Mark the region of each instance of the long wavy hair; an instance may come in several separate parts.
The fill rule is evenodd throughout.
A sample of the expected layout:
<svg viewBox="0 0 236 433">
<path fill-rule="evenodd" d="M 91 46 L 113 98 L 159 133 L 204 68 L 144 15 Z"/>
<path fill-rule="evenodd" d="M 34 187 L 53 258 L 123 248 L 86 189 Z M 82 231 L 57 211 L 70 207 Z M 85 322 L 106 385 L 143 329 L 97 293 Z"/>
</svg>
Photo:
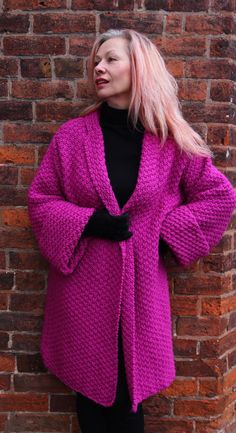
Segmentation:
<svg viewBox="0 0 236 433">
<path fill-rule="evenodd" d="M 155 45 L 144 35 L 129 29 L 111 29 L 98 36 L 94 43 L 90 56 L 87 63 L 88 73 L 88 84 L 90 89 L 90 93 L 94 98 L 94 102 L 80 114 L 85 115 L 98 109 L 103 101 L 97 97 L 93 77 L 96 53 L 101 45 L 109 39 L 118 37 L 125 39 L 128 43 L 128 47 L 131 65 L 131 81 L 132 83 L 131 96 L 128 112 L 129 117 L 134 127 L 136 126 L 139 118 L 146 130 L 159 137 L 162 144 L 164 144 L 168 136 L 172 136 L 181 149 L 190 154 L 198 154 L 204 156 L 210 156 L 211 152 L 208 146 L 200 136 L 189 124 L 182 116 L 179 100 L 177 96 L 178 88 L 176 81 L 172 75 L 168 72 L 163 59 Z"/>
</svg>

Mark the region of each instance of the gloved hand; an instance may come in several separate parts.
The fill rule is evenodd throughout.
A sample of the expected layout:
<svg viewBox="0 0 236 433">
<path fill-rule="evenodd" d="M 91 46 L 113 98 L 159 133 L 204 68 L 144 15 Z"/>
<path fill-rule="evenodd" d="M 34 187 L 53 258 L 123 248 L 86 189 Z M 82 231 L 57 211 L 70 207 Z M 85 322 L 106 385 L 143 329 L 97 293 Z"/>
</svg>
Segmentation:
<svg viewBox="0 0 236 433">
<path fill-rule="evenodd" d="M 105 209 L 97 209 L 90 218 L 83 232 L 83 236 L 91 236 L 108 239 L 116 241 L 121 241 L 129 239 L 133 235 L 128 229 L 129 225 L 128 216 L 127 212 L 123 214 L 118 216 L 112 215 Z"/>
</svg>

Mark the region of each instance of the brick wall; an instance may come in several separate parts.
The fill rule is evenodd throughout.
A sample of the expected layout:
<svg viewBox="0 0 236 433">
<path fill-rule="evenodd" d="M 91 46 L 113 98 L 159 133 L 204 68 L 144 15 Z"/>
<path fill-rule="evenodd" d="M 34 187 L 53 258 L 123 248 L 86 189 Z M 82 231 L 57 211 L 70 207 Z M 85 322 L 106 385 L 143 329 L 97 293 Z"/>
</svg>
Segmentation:
<svg viewBox="0 0 236 433">
<path fill-rule="evenodd" d="M 236 184 L 235 119 L 235 92 L 234 88 L 236 43 L 235 36 L 235 0 L 148 0 L 144 1 L 118 0 L 0 0 L 0 24 L 1 40 L 0 51 L 0 192 L 1 196 L 0 225 L 0 432 L 78 432 L 73 393 L 49 373 L 42 364 L 39 353 L 39 340 L 43 314 L 47 265 L 40 255 L 30 229 L 26 206 L 26 191 L 52 135 L 63 121 L 78 115 L 87 98 L 85 78 L 85 64 L 95 33 L 114 27 L 129 27 L 148 34 L 164 54 L 169 69 L 177 79 L 185 116 L 207 140 L 214 151 L 216 165 L 223 170 L 232 182 Z M 221 242 L 209 256 L 186 271 L 178 269 L 170 257 L 169 263 L 172 300 L 177 379 L 171 387 L 161 394 L 144 402 L 146 433 L 236 433 L 235 404 L 236 392 L 236 279 L 233 272 L 236 261 L 233 220 Z"/>
</svg>

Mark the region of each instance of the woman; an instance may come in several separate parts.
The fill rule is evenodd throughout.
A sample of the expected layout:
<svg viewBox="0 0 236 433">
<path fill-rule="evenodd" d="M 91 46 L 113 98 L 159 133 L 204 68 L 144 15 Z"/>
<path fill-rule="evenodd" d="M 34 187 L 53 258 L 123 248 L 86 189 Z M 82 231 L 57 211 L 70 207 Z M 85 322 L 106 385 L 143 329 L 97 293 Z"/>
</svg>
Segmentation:
<svg viewBox="0 0 236 433">
<path fill-rule="evenodd" d="M 47 368 L 77 393 L 78 415 L 82 433 L 143 432 L 142 400 L 169 386 L 175 377 L 168 288 L 166 272 L 159 246 L 161 241 L 168 244 L 179 263 L 185 266 L 208 254 L 219 241 L 228 224 L 236 202 L 235 193 L 230 183 L 212 164 L 209 150 L 201 138 L 182 117 L 179 107 L 176 82 L 168 72 L 158 51 L 148 38 L 133 30 L 110 30 L 96 39 L 88 64 L 90 81 L 96 102 L 80 117 L 64 123 L 55 134 L 29 191 L 29 211 L 33 228 L 42 253 L 51 264 L 48 279 L 48 290 L 41 346 L 41 354 Z"/>
</svg>

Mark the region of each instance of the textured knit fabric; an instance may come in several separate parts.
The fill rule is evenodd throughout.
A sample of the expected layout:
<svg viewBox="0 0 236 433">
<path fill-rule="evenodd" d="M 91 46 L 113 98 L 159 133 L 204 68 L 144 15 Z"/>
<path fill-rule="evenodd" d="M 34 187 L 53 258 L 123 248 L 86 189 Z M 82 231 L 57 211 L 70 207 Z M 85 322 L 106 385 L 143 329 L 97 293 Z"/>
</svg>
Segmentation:
<svg viewBox="0 0 236 433">
<path fill-rule="evenodd" d="M 109 180 L 105 160 L 103 137 L 97 111 L 84 117 L 73 119 L 62 125 L 54 136 L 29 190 L 29 212 L 32 224 L 41 252 L 51 264 L 48 279 L 48 287 L 41 346 L 41 353 L 46 367 L 72 389 L 105 406 L 111 406 L 115 399 L 118 368 L 118 326 L 121 319 L 125 367 L 132 408 L 135 412 L 139 402 L 169 386 L 175 377 L 175 372 L 172 343 L 169 295 L 166 270 L 158 248 L 160 237 L 169 244 L 180 264 L 187 265 L 207 254 L 219 241 L 228 224 L 236 202 L 235 193 L 230 183 L 212 164 L 210 158 L 196 157 L 189 158 L 185 153 L 181 153 L 174 141 L 169 138 L 161 148 L 158 138 L 145 131 L 142 147 L 142 153 L 137 182 L 134 192 L 122 209 L 120 209 Z M 126 241 L 118 242 L 82 236 L 83 230 L 94 210 L 105 206 L 111 214 L 119 215 L 127 210 L 130 217 L 130 226 L 133 236 Z"/>
</svg>

